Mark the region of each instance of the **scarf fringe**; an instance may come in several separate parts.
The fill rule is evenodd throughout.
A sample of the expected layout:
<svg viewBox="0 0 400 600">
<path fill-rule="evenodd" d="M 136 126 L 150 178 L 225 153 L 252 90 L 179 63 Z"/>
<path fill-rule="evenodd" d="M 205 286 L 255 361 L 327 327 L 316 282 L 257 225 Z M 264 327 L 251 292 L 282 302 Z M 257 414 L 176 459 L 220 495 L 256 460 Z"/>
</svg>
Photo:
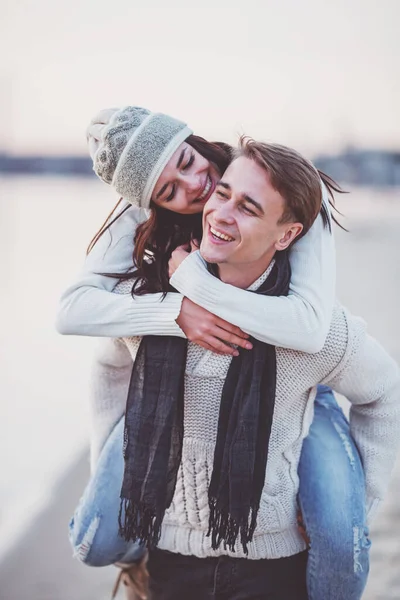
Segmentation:
<svg viewBox="0 0 400 600">
<path fill-rule="evenodd" d="M 163 516 L 155 514 L 154 509 L 142 503 L 136 503 L 132 500 L 121 498 L 120 507 L 118 520 L 119 524 L 119 533 L 125 541 L 137 541 L 143 544 L 149 549 L 156 547 L 159 541 L 161 533 L 161 527 Z"/>
<path fill-rule="evenodd" d="M 252 541 L 257 521 L 258 508 L 251 506 L 250 513 L 251 517 L 249 521 L 249 515 L 244 515 L 239 521 L 235 520 L 226 510 L 217 508 L 217 499 L 209 499 L 209 507 L 210 511 L 209 520 L 209 528 L 206 536 L 211 536 L 212 549 L 217 550 L 223 541 L 225 550 L 228 548 L 231 552 L 235 552 L 235 547 L 239 534 L 241 543 L 246 556 L 248 553 L 248 549 L 247 545 Z"/>
</svg>

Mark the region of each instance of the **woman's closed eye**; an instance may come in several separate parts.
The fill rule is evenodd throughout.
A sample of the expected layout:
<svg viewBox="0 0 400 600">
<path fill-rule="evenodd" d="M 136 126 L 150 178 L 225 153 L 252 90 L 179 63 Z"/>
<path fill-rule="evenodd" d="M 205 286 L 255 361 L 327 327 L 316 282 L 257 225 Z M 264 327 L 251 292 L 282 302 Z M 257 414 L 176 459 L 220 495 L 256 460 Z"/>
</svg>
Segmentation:
<svg viewBox="0 0 400 600">
<path fill-rule="evenodd" d="M 193 152 L 186 164 L 181 167 L 181 170 L 184 171 L 188 170 L 193 164 L 195 159 L 195 156 Z M 169 194 L 163 201 L 167 203 L 173 200 L 175 196 L 176 189 L 176 185 L 174 183 L 171 190 Z"/>
<path fill-rule="evenodd" d="M 193 164 L 194 163 L 195 157 L 194 153 L 192 153 L 189 160 L 188 161 L 183 167 L 182 165 L 182 171 L 185 171 L 189 169 Z"/>
<path fill-rule="evenodd" d="M 166 197 L 164 201 L 167 202 L 168 202 L 172 201 L 175 195 L 175 190 L 176 186 L 174 184 L 170 193 L 167 197 Z"/>
</svg>

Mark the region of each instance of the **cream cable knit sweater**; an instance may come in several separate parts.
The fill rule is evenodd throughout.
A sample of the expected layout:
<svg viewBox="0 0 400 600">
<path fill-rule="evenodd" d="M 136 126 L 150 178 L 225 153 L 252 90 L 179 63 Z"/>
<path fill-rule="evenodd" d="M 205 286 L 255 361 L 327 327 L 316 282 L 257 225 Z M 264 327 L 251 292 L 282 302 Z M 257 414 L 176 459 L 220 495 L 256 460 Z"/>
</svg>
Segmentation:
<svg viewBox="0 0 400 600">
<path fill-rule="evenodd" d="M 278 371 L 277 404 L 273 432 L 274 445 L 268 467 L 258 530 L 250 552 L 251 557 L 281 556 L 299 551 L 304 547 L 295 525 L 295 496 L 297 488 L 297 465 L 302 441 L 312 420 L 314 392 L 312 387 L 321 380 L 348 397 L 353 404 L 351 415 L 352 433 L 362 453 L 367 479 L 368 505 L 370 509 L 382 498 L 393 462 L 399 436 L 399 375 L 397 367 L 378 344 L 366 335 L 363 323 L 347 315 L 342 308 L 336 306 L 329 336 L 323 349 L 318 337 L 319 353 L 313 356 L 281 348 L 277 349 Z M 223 284 L 215 279 L 211 282 L 199 256 L 195 254 L 184 261 L 174 276 L 174 285 L 188 295 L 216 313 L 226 303 L 228 314 L 219 312 L 220 316 L 242 327 L 260 339 L 282 346 L 286 343 L 299 350 L 316 351 L 316 346 L 306 346 L 316 330 L 320 338 L 329 319 L 334 275 L 334 250 L 332 236 L 323 230 L 319 218 L 309 233 L 294 246 L 291 259 L 292 275 L 291 300 L 271 298 L 276 306 L 272 312 L 260 305 L 260 297 L 232 287 L 221 303 L 217 303 Z M 157 334 L 183 335 L 175 321 L 179 313 L 182 295 L 170 293 L 162 304 L 158 295 L 134 299 L 127 293 L 122 295 L 111 293 L 117 281 L 97 274 L 103 272 L 121 272 L 131 265 L 133 231 L 136 224 L 147 217 L 143 210 L 130 209 L 112 227 L 111 236 L 105 235 L 88 257 L 82 277 L 62 297 L 57 327 L 63 333 L 112 336 Z M 174 502 L 165 519 L 161 543 L 163 547 L 186 553 L 212 555 L 204 529 L 207 518 L 207 504 L 203 493 L 209 481 L 219 397 L 230 359 L 209 353 L 190 343 L 187 366 L 184 456 Z M 110 431 L 124 413 L 133 356 L 140 340 L 136 338 L 128 341 L 129 351 L 122 340 L 103 340 L 93 371 L 93 394 L 92 468 Z M 257 305 L 243 313 L 243 294 L 247 294 L 246 301 L 254 298 Z M 192 283 L 194 274 L 205 278 L 204 289 Z M 128 292 L 131 285 L 123 284 L 115 291 Z M 281 320 L 282 331 L 276 330 L 274 325 L 278 316 Z M 247 313 L 247 328 L 240 319 Z M 285 321 L 276 311 L 289 315 Z"/>
<path fill-rule="evenodd" d="M 348 398 L 352 404 L 350 420 L 352 434 L 359 448 L 365 469 L 368 510 L 374 508 L 384 494 L 394 462 L 400 437 L 400 375 L 398 367 L 377 342 L 366 334 L 364 322 L 349 315 L 340 305 L 334 308 L 330 330 L 325 345 L 319 353 L 311 355 L 289 349 L 277 348 L 277 376 L 276 401 L 265 482 L 254 540 L 250 545 L 248 559 L 288 557 L 306 548 L 296 523 L 298 480 L 297 470 L 302 444 L 313 418 L 313 404 L 316 384 L 323 382 Z M 245 557 L 239 543 L 234 554 L 222 548 L 214 552 L 206 535 L 208 528 L 208 487 L 211 476 L 221 394 L 231 358 L 218 355 L 189 342 L 185 378 L 185 405 L 183 454 L 173 501 L 164 518 L 159 548 L 174 552 L 202 557 L 229 554 L 236 557 Z M 139 337 L 124 339 L 133 359 L 141 342 Z M 124 281 L 115 288 L 118 293 L 129 293 L 131 285 Z M 255 290 L 267 276 L 268 272 L 250 288 Z M 122 402 L 119 409 L 121 417 L 126 406 Z"/>
</svg>

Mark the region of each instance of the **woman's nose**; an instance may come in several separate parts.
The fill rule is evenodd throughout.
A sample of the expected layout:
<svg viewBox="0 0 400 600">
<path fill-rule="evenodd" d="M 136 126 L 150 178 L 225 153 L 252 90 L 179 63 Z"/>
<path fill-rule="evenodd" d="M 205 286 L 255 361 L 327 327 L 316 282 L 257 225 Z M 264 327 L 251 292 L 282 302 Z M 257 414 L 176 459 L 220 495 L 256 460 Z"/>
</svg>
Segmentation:
<svg viewBox="0 0 400 600">
<path fill-rule="evenodd" d="M 185 177 L 184 174 L 181 178 L 181 184 L 188 193 L 192 194 L 196 197 L 201 194 L 203 187 L 204 187 L 200 176 L 196 176 L 192 175 L 189 177 Z"/>
</svg>

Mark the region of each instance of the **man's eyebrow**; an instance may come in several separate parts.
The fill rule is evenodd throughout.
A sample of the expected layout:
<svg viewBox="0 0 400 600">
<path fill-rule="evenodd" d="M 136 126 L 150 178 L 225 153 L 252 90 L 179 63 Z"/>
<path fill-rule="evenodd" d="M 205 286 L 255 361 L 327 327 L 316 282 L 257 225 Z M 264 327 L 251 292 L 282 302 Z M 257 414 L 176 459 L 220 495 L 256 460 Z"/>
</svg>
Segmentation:
<svg viewBox="0 0 400 600">
<path fill-rule="evenodd" d="M 217 185 L 220 185 L 229 191 L 231 190 L 231 186 L 227 183 L 221 180 L 219 181 L 218 181 Z"/>
<path fill-rule="evenodd" d="M 256 201 L 246 194 L 243 194 L 243 197 L 245 201 L 251 204 L 263 215 L 264 213 L 264 211 L 261 205 Z"/>
<path fill-rule="evenodd" d="M 256 201 L 252 198 L 246 194 L 241 195 L 245 201 L 251 204 L 263 215 L 264 211 L 261 205 Z M 220 185 L 226 189 L 226 190 L 231 191 L 231 187 L 228 183 L 221 180 L 220 180 L 217 185 Z"/>
</svg>

